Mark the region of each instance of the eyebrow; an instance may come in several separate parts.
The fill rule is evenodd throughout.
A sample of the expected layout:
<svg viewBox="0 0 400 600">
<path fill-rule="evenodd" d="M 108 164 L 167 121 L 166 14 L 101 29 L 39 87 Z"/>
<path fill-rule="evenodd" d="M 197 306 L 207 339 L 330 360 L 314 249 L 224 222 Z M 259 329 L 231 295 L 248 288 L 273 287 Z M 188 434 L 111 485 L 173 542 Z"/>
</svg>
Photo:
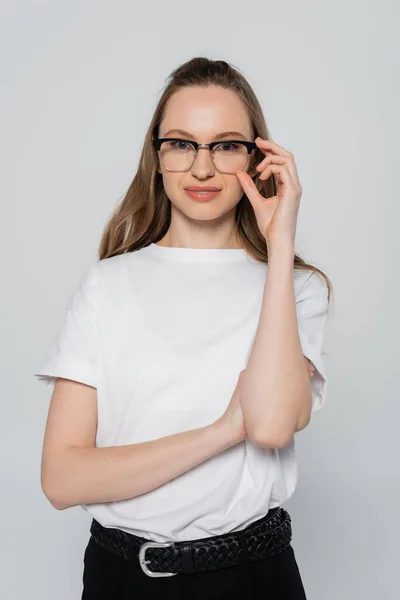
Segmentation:
<svg viewBox="0 0 400 600">
<path fill-rule="evenodd" d="M 240 137 L 246 139 L 247 136 L 239 132 L 235 131 L 226 131 L 218 134 L 214 136 L 215 141 L 216 140 L 224 138 L 231 136 Z M 184 130 L 178 129 L 172 129 L 170 130 L 164 134 L 164 137 L 168 137 L 173 133 L 174 133 L 185 136 L 191 139 L 193 139 L 196 137 L 194 135 Z"/>
</svg>

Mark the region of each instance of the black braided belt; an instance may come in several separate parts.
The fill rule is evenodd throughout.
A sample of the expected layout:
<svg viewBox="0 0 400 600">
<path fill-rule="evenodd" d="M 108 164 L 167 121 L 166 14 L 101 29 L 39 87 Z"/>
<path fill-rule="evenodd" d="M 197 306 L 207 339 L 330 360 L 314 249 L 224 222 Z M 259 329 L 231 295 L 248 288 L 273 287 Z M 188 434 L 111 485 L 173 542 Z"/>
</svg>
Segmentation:
<svg viewBox="0 0 400 600">
<path fill-rule="evenodd" d="M 164 577 L 182 573 L 193 573 L 199 571 L 215 570 L 258 560 L 267 556 L 273 556 L 281 553 L 289 546 L 292 538 L 291 518 L 288 512 L 281 507 L 276 507 L 269 510 L 265 516 L 251 524 L 245 529 L 230 533 L 187 541 L 172 542 L 153 542 L 147 539 L 128 533 L 116 528 L 106 528 L 93 518 L 90 529 L 91 535 L 98 544 L 105 548 L 126 559 L 132 559 L 133 567 L 140 567 L 147 576 L 154 577 Z"/>
</svg>

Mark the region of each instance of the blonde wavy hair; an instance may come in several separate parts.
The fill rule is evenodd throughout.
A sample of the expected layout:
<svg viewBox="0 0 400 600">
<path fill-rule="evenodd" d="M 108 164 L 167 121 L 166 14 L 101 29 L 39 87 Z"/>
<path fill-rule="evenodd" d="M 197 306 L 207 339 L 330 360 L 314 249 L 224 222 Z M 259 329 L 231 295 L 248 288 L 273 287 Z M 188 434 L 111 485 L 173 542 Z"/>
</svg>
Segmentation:
<svg viewBox="0 0 400 600">
<path fill-rule="evenodd" d="M 163 90 L 145 137 L 137 171 L 125 195 L 111 215 L 103 231 L 98 251 L 100 260 L 127 252 L 132 252 L 160 240 L 166 233 L 169 228 L 171 216 L 171 203 L 165 192 L 161 173 L 157 172 L 158 162 L 157 152 L 152 144 L 152 137 L 158 137 L 158 129 L 165 112 L 167 102 L 178 90 L 190 86 L 219 86 L 226 89 L 235 90 L 246 108 L 253 130 L 253 140 L 258 136 L 264 139 L 271 140 L 261 106 L 249 83 L 237 68 L 221 60 L 212 60 L 202 57 L 195 57 L 179 66 L 171 73 Z M 268 254 L 266 242 L 258 227 L 252 205 L 244 193 L 236 207 L 235 220 L 237 228 L 237 238 L 241 246 L 256 259 L 268 263 Z M 325 280 L 328 290 L 328 303 L 333 289 L 329 278 L 317 267 L 307 263 L 295 253 L 293 267 L 297 270 L 315 271 Z M 259 180 L 257 174 L 253 180 L 260 193 L 267 198 L 277 193 L 277 183 L 274 173 L 266 180 Z M 249 162 L 249 172 L 266 156 L 256 147 Z"/>
</svg>

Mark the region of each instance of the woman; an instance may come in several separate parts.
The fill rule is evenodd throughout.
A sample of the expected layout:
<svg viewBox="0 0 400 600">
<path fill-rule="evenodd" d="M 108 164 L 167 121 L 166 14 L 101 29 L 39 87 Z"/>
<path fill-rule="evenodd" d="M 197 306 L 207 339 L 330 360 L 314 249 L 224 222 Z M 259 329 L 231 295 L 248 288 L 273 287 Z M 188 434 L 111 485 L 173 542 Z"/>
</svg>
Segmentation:
<svg viewBox="0 0 400 600">
<path fill-rule="evenodd" d="M 322 358 L 322 343 L 331 289 L 329 278 L 295 254 L 294 245 L 301 190 L 293 155 L 270 139 L 259 102 L 245 78 L 227 62 L 195 57 L 172 72 L 147 132 L 138 170 L 126 195 L 107 224 L 100 244 L 99 259 L 87 269 L 68 301 L 52 351 L 35 375 L 53 389 L 43 447 L 41 488 L 57 510 L 80 505 L 92 515 L 91 534 L 84 556 L 83 599 L 148 598 L 153 591 L 163 598 L 247 598 L 304 599 L 305 594 L 291 542 L 291 518 L 281 506 L 293 494 L 297 480 L 294 434 L 308 425 L 311 411 L 321 408 L 326 398 L 326 375 Z"/>
</svg>

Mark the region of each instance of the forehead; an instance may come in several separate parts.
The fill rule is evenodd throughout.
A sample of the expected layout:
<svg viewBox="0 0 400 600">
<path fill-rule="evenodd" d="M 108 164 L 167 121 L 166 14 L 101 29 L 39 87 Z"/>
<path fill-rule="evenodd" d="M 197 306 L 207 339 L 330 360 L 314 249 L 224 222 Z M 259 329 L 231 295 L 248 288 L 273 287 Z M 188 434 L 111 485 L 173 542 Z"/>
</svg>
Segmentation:
<svg viewBox="0 0 400 600">
<path fill-rule="evenodd" d="M 210 138 L 223 131 L 238 131 L 250 138 L 252 134 L 252 127 L 245 107 L 237 94 L 231 90 L 214 86 L 209 88 L 195 87 L 183 88 L 174 94 L 167 102 L 164 116 L 160 124 L 159 136 L 163 136 L 171 129 L 180 129 L 190 132 L 197 138 Z"/>
</svg>

